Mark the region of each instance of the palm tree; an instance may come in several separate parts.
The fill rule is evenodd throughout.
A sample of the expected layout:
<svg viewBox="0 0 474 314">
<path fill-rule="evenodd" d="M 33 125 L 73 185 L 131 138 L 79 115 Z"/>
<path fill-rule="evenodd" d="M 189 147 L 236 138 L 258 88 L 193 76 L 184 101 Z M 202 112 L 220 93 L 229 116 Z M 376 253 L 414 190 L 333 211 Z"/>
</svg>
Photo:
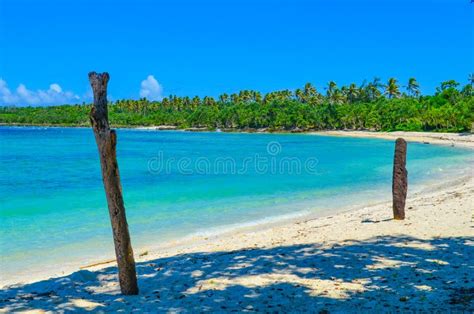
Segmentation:
<svg viewBox="0 0 474 314">
<path fill-rule="evenodd" d="M 241 90 L 239 93 L 239 99 L 243 102 L 247 102 L 249 101 L 251 96 L 250 95 L 249 91 L 247 90 Z"/>
<path fill-rule="evenodd" d="M 199 97 L 200 96 L 195 96 L 194 98 L 193 96 L 192 102 L 191 100 L 193 108 L 197 108 L 199 105 L 200 107 L 201 101 Z"/>
<path fill-rule="evenodd" d="M 258 91 L 254 91 L 253 98 L 254 96 L 254 101 L 258 103 L 261 103 L 262 101 L 262 94 Z"/>
<path fill-rule="evenodd" d="M 240 99 L 238 94 L 234 93 L 232 94 L 231 95 L 231 100 L 233 104 L 236 104 L 240 102 Z"/>
<path fill-rule="evenodd" d="M 461 93 L 466 97 L 470 96 L 474 96 L 474 73 L 470 73 L 468 77 L 468 84 L 467 84 L 462 88 Z"/>
<path fill-rule="evenodd" d="M 222 103 L 227 103 L 227 102 L 229 99 L 229 95 L 225 93 L 223 95 L 222 93 L 219 97 L 219 101 Z"/>
<path fill-rule="evenodd" d="M 304 92 L 300 89 L 298 89 L 300 88 L 296 89 L 294 95 L 295 93 L 296 99 L 300 102 L 305 102 Z"/>
<path fill-rule="evenodd" d="M 473 85 L 469 84 L 466 84 L 461 91 L 462 95 L 464 95 L 466 97 L 470 96 L 474 96 L 474 89 Z"/>
<path fill-rule="evenodd" d="M 337 89 L 337 85 L 334 81 L 330 81 L 329 83 L 328 81 L 327 93 L 327 98 L 330 99 L 331 99 L 334 93 Z"/>
<path fill-rule="evenodd" d="M 205 96 L 203 99 L 203 103 L 207 106 L 211 106 L 215 105 L 215 101 L 213 97 L 209 96 Z"/>
<path fill-rule="evenodd" d="M 360 93 L 360 92 L 356 84 L 355 83 L 351 83 L 347 90 L 347 97 L 349 102 L 352 103 L 356 100 Z"/>
<path fill-rule="evenodd" d="M 374 77 L 373 81 L 367 84 L 366 88 L 366 92 L 369 98 L 369 100 L 374 100 L 379 97 L 381 96 L 381 94 L 380 89 L 385 87 L 383 83 L 382 85 L 380 78 L 376 77 Z"/>
<path fill-rule="evenodd" d="M 189 108 L 191 104 L 191 100 L 189 96 L 185 96 L 183 99 L 183 104 L 185 108 L 185 109 Z"/>
<path fill-rule="evenodd" d="M 287 89 L 286 89 L 282 91 L 281 92 L 280 94 L 283 100 L 291 99 L 293 96 L 293 92 L 291 90 Z"/>
<path fill-rule="evenodd" d="M 331 98 L 330 100 L 332 104 L 343 104 L 346 100 L 347 99 L 345 95 L 344 94 L 341 89 L 335 89 L 331 96 Z"/>
<path fill-rule="evenodd" d="M 299 102 L 305 103 L 309 103 L 316 98 L 318 94 L 316 88 L 309 82 L 305 84 L 303 89 L 299 88 L 295 90 L 294 94 L 296 98 Z"/>
<path fill-rule="evenodd" d="M 385 89 L 385 95 L 386 93 L 389 97 L 390 98 L 396 98 L 400 96 L 400 94 L 399 87 L 397 83 L 397 79 L 393 78 L 388 79 L 388 83 Z"/>
<path fill-rule="evenodd" d="M 451 88 L 455 88 L 460 85 L 459 83 L 454 80 L 449 80 L 447 81 L 441 82 L 441 91 L 443 91 Z"/>
<path fill-rule="evenodd" d="M 312 97 L 316 96 L 317 93 L 316 88 L 309 82 L 305 84 L 304 89 L 304 94 L 307 99 L 311 98 Z"/>
<path fill-rule="evenodd" d="M 417 97 L 420 95 L 419 84 L 416 80 L 415 78 L 409 78 L 408 84 L 406 88 L 408 93 L 412 96 Z"/>
</svg>

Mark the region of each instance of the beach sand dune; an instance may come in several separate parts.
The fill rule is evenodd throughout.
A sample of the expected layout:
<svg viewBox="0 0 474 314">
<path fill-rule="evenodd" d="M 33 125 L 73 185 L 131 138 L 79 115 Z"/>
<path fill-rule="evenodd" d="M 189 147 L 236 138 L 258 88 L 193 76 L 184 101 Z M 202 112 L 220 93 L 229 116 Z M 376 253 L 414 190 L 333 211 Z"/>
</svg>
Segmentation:
<svg viewBox="0 0 474 314">
<path fill-rule="evenodd" d="M 116 268 L 110 264 L 106 269 L 101 265 L 85 269 L 66 276 L 33 283 L 8 286 L 0 291 L 0 309 L 4 312 L 24 311 L 53 312 L 69 311 L 182 312 L 210 311 L 215 312 L 243 311 L 340 313 L 347 312 L 404 312 L 408 311 L 439 312 L 474 312 L 474 181 L 471 169 L 467 169 L 466 176 L 411 196 L 407 202 L 405 221 L 392 220 L 391 204 L 387 202 L 326 217 L 307 217 L 294 221 L 255 230 L 240 230 L 227 234 L 201 238 L 188 245 L 162 250 L 151 251 L 137 259 L 140 292 L 139 296 L 121 296 L 118 286 Z"/>
</svg>

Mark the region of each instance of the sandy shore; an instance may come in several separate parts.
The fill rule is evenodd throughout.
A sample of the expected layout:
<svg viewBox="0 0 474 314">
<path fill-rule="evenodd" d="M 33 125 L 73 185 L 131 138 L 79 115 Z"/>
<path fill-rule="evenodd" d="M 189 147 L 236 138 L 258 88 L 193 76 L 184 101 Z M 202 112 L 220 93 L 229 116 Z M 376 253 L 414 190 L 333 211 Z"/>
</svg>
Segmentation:
<svg viewBox="0 0 474 314">
<path fill-rule="evenodd" d="M 445 145 L 460 147 L 465 147 L 474 148 L 474 133 L 446 133 L 424 132 L 405 132 L 401 131 L 393 132 L 381 132 L 359 131 L 322 131 L 320 132 L 312 132 L 309 134 L 351 137 L 373 138 L 388 139 L 392 139 L 394 140 L 401 137 L 408 141 L 415 142 L 420 142 L 428 144 Z"/>
<path fill-rule="evenodd" d="M 352 210 L 341 214 L 318 218 L 309 216 L 281 224 L 241 230 L 212 237 L 195 239 L 159 250 L 151 250 L 145 255 L 137 258 L 137 269 L 139 276 L 140 295 L 125 297 L 119 294 L 116 270 L 112 263 L 93 266 L 63 277 L 6 287 L 0 291 L 0 310 L 6 312 L 26 310 L 49 311 L 124 311 L 155 312 L 160 311 L 183 312 L 207 311 L 218 312 L 238 311 L 317 312 L 417 311 L 474 311 L 474 169 L 466 169 L 466 175 L 453 181 L 442 183 L 410 196 L 407 202 L 407 220 L 393 221 L 389 202 Z M 378 134 L 374 137 L 391 136 L 424 142 L 427 137 L 432 144 L 451 144 L 474 147 L 473 135 L 443 138 L 440 134 Z M 374 136 L 369 132 L 349 134 L 336 132 L 345 136 Z M 323 132 L 330 136 L 334 132 Z"/>
</svg>

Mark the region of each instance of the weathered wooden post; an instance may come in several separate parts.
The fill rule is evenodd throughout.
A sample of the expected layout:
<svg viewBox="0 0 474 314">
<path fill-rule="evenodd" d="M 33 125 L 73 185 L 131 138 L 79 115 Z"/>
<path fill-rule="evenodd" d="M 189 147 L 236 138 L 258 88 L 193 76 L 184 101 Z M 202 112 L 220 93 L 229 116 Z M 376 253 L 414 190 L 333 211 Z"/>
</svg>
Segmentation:
<svg viewBox="0 0 474 314">
<path fill-rule="evenodd" d="M 89 75 L 89 80 L 93 90 L 94 100 L 94 104 L 91 110 L 90 119 L 99 153 L 103 180 L 113 232 L 115 250 L 118 267 L 121 292 L 126 295 L 133 295 L 138 294 L 138 289 L 135 264 L 126 217 L 119 172 L 116 156 L 116 147 L 117 139 L 116 132 L 109 127 L 107 103 L 107 84 L 110 76 L 107 72 L 100 74 L 92 72 Z"/>
<path fill-rule="evenodd" d="M 395 220 L 401 220 L 405 219 L 405 205 L 407 193 L 407 186 L 408 182 L 407 177 L 406 162 L 407 142 L 402 138 L 397 138 L 395 145 L 395 149 L 393 171 L 392 193 L 393 197 L 393 214 Z"/>
</svg>

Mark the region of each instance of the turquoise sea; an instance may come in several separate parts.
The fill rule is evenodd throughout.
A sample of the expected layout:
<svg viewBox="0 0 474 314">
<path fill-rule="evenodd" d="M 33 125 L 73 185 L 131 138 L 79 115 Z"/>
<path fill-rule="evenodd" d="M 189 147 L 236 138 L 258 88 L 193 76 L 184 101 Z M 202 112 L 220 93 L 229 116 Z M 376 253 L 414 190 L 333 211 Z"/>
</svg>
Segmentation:
<svg viewBox="0 0 474 314">
<path fill-rule="evenodd" d="M 148 248 L 194 234 L 209 234 L 242 225 L 311 213 L 329 213 L 356 204 L 365 204 L 372 201 L 390 200 L 392 164 L 394 141 L 318 136 L 299 134 L 235 134 L 213 132 L 199 133 L 172 131 L 152 131 L 119 129 L 118 134 L 118 158 L 128 219 L 134 248 L 136 255 Z M 0 274 L 3 280 L 22 278 L 27 274 L 41 273 L 47 269 L 61 272 L 61 267 L 82 265 L 114 257 L 111 229 L 101 177 L 97 150 L 91 128 L 0 127 Z M 408 143 L 408 165 L 410 193 L 426 184 L 456 174 L 470 166 L 473 161 L 472 151 L 458 148 Z"/>
</svg>

